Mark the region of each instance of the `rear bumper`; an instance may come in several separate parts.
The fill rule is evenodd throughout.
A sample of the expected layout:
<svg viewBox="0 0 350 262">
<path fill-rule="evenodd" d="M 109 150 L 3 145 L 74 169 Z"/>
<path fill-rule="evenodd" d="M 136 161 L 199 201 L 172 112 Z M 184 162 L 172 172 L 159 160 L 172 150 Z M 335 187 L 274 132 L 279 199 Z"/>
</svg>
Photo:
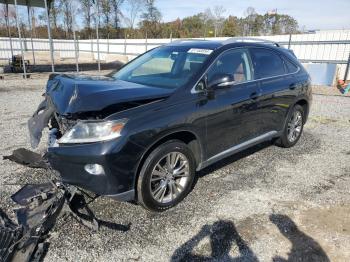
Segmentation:
<svg viewBox="0 0 350 262">
<path fill-rule="evenodd" d="M 137 164 L 134 157 L 124 151 L 132 153 L 124 148 L 124 141 L 108 141 L 103 142 L 87 144 L 60 146 L 48 148 L 47 158 L 52 168 L 59 172 L 62 182 L 74 185 L 93 192 L 99 195 L 107 196 L 122 201 L 129 201 L 134 200 L 135 194 L 135 172 Z M 86 164 L 97 164 L 102 166 L 104 170 L 104 174 L 94 175 L 85 170 Z"/>
</svg>

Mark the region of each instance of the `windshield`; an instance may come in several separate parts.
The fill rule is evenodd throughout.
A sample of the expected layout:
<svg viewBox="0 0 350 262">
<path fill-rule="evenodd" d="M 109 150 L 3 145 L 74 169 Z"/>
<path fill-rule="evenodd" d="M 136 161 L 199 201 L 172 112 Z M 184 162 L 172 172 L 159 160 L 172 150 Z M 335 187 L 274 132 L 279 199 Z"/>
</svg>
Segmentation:
<svg viewBox="0 0 350 262">
<path fill-rule="evenodd" d="M 160 47 L 162 48 L 157 48 L 137 58 L 124 67 L 112 76 L 115 78 L 121 80 L 140 84 L 173 89 L 180 87 L 186 84 L 192 75 L 198 72 L 201 67 L 212 51 L 208 49 L 201 49 L 178 47 Z"/>
</svg>

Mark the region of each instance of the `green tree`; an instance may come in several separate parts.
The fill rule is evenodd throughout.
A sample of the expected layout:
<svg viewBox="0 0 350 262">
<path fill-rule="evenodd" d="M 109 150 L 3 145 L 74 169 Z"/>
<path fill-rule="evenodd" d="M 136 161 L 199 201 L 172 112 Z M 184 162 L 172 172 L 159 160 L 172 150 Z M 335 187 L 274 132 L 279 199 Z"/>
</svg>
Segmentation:
<svg viewBox="0 0 350 262">
<path fill-rule="evenodd" d="M 196 15 L 184 18 L 182 21 L 182 26 L 180 34 L 180 37 L 189 38 L 194 37 L 192 38 L 203 37 L 204 28 L 203 19 L 203 14 L 198 14 Z"/>
<path fill-rule="evenodd" d="M 155 5 L 155 0 L 147 0 L 146 5 L 145 12 L 141 15 L 141 19 L 140 26 L 142 30 L 146 32 L 149 37 L 155 38 L 160 37 L 161 33 L 161 28 L 160 24 L 162 17 L 161 13 Z"/>
<path fill-rule="evenodd" d="M 282 32 L 282 33 L 287 34 L 293 34 L 298 32 L 298 22 L 292 17 L 288 15 L 281 15 L 280 20 L 280 24 Z"/>
<path fill-rule="evenodd" d="M 224 22 L 223 29 L 223 36 L 228 37 L 232 37 L 236 36 L 241 35 L 241 32 L 239 24 L 239 20 L 237 17 L 233 16 L 230 15 Z"/>
</svg>

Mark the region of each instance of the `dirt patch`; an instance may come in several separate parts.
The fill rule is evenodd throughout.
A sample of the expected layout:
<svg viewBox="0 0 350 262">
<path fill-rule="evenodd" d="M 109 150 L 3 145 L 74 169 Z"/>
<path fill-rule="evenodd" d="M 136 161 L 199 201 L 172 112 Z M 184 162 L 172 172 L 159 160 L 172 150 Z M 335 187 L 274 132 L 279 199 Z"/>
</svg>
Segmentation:
<svg viewBox="0 0 350 262">
<path fill-rule="evenodd" d="M 323 208 L 313 208 L 309 209 L 297 216 L 297 220 L 302 228 L 309 234 L 319 241 L 319 242 L 332 261 L 349 261 L 350 255 L 350 244 L 347 240 L 350 236 L 350 205 L 339 206 L 341 205 L 335 205 L 335 206 Z"/>
</svg>

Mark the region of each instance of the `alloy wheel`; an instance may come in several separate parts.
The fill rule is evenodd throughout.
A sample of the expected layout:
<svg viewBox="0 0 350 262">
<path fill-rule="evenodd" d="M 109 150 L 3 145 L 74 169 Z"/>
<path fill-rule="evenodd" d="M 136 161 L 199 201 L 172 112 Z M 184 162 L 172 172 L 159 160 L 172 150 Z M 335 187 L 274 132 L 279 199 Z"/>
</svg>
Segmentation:
<svg viewBox="0 0 350 262">
<path fill-rule="evenodd" d="M 189 174 L 190 170 L 189 166 L 189 162 L 186 156 L 179 152 L 171 152 L 166 155 L 160 159 L 154 167 L 151 175 L 150 188 L 152 196 L 156 201 L 163 204 L 168 203 L 176 199 L 185 189 L 189 181 Z"/>
<path fill-rule="evenodd" d="M 301 112 L 297 110 L 295 110 L 288 124 L 288 139 L 290 143 L 292 143 L 296 141 L 299 137 L 301 133 L 302 129 L 303 121 L 303 117 Z"/>
</svg>

